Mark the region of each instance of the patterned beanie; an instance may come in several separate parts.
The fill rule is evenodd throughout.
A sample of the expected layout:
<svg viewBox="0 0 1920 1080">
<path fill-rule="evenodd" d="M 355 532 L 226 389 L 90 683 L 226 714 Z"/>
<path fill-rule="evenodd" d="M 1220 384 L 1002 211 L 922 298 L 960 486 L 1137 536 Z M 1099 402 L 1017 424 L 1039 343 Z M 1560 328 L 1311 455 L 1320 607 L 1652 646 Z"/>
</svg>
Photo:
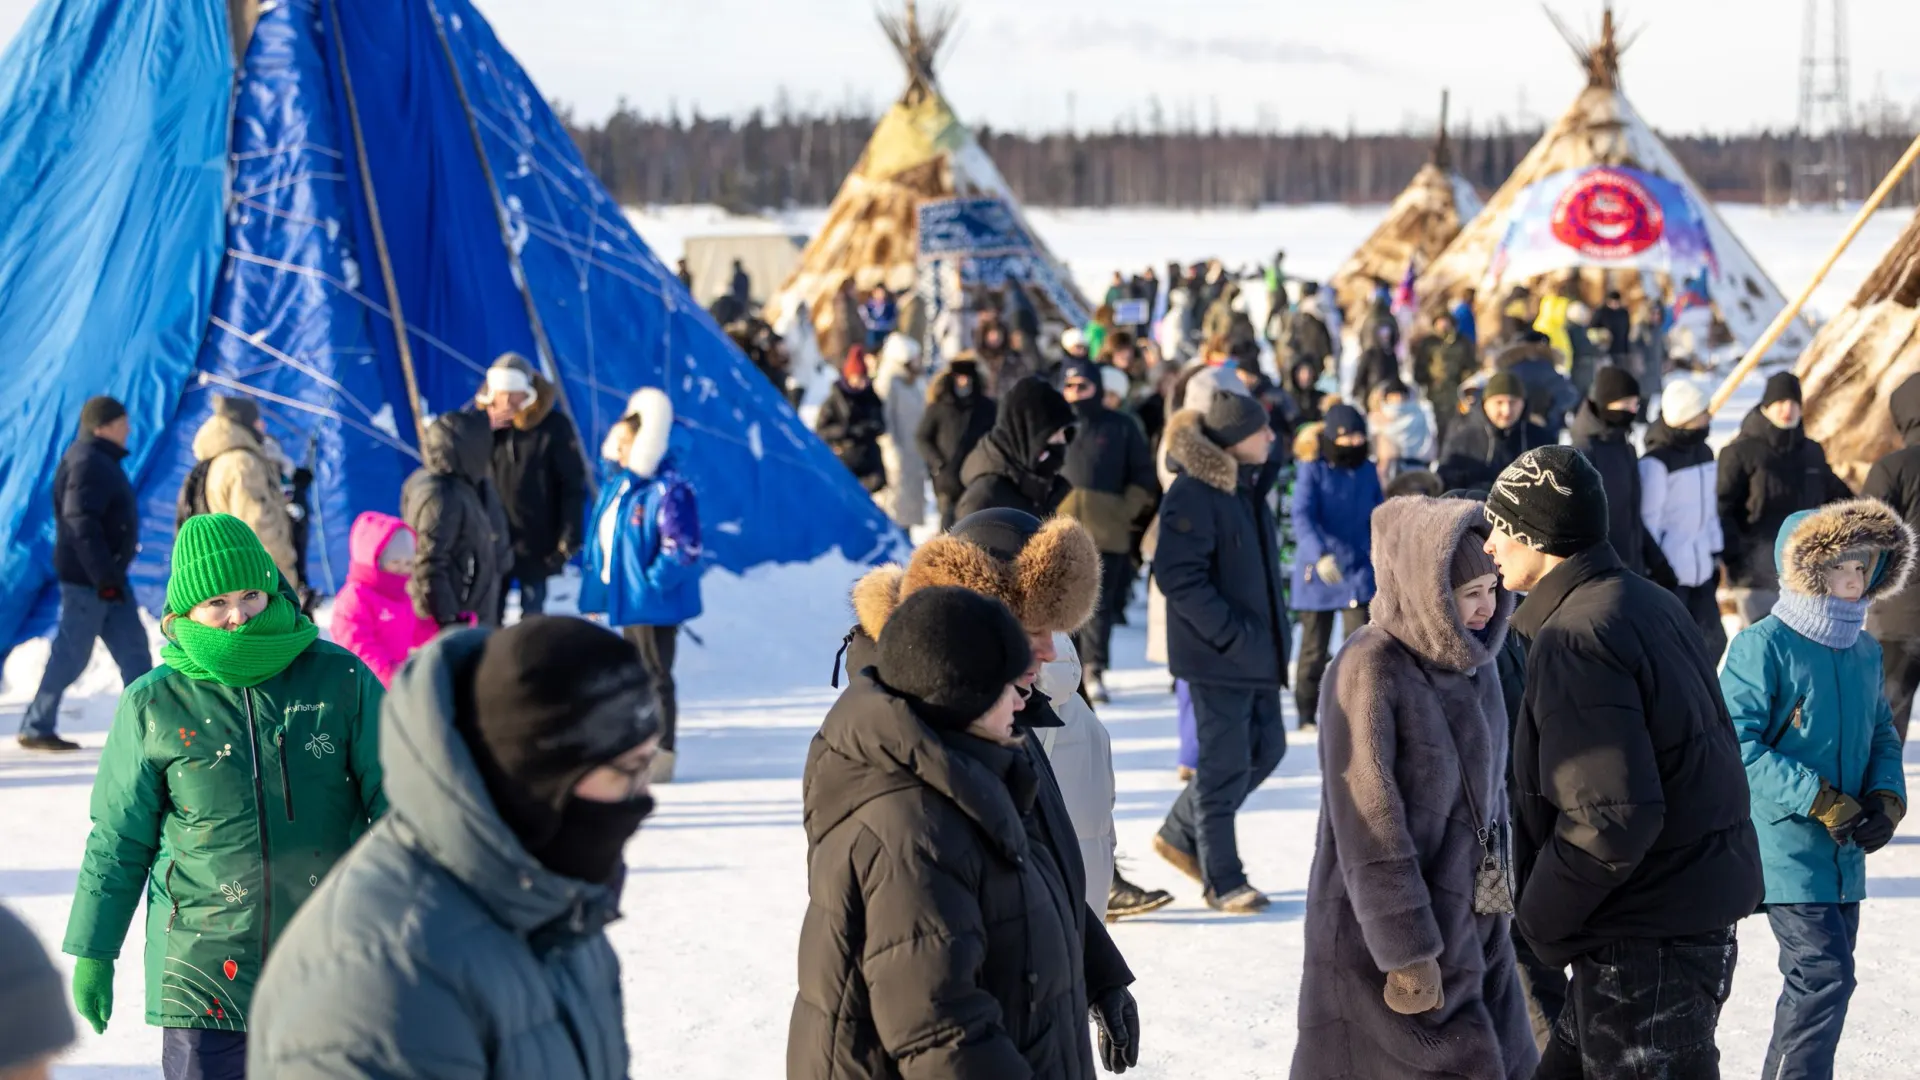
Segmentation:
<svg viewBox="0 0 1920 1080">
<path fill-rule="evenodd" d="M 181 525 L 173 546 L 171 572 L 166 590 L 166 612 L 182 616 L 201 602 L 220 594 L 255 588 L 272 595 L 281 582 L 277 566 L 251 528 L 241 520 L 228 514 L 205 514 L 190 518 Z"/>
<path fill-rule="evenodd" d="M 1609 539 L 1609 508 L 1602 477 L 1584 455 L 1571 447 L 1555 445 L 1527 451 L 1498 476 L 1486 500 L 1486 515 L 1491 524 L 1528 547 L 1553 557 L 1571 557 Z"/>
</svg>

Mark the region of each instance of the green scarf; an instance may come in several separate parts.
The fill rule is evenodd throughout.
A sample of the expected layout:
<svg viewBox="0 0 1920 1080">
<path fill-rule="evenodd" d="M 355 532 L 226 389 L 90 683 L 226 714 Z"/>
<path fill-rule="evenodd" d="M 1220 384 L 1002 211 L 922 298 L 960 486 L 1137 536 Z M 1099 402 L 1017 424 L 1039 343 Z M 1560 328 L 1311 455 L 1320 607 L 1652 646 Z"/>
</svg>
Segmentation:
<svg viewBox="0 0 1920 1080">
<path fill-rule="evenodd" d="M 240 688 L 253 687 L 280 673 L 318 637 L 318 627 L 282 594 L 274 594 L 265 610 L 234 631 L 206 627 L 183 616 L 170 620 L 167 643 L 161 647 L 161 659 L 172 668 L 190 678 Z"/>
</svg>

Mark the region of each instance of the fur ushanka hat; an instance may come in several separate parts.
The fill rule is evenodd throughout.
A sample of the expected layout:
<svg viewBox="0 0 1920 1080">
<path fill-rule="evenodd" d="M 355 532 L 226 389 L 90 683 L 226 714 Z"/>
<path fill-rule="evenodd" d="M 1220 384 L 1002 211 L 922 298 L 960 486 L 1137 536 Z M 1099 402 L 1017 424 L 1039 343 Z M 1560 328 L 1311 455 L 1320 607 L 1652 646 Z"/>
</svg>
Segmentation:
<svg viewBox="0 0 1920 1080">
<path fill-rule="evenodd" d="M 906 566 L 885 566 L 868 573 L 855 585 L 851 599 L 863 632 L 877 641 L 890 615 L 908 595 L 930 586 L 953 586 L 990 596 L 1005 604 L 1029 633 L 1071 633 L 1090 621 L 1099 597 L 1099 552 L 1085 528 L 1070 518 L 1056 517 L 1044 522 L 1019 510 L 999 509 L 978 512 L 958 522 L 949 533 L 935 538 L 916 550 Z"/>
</svg>

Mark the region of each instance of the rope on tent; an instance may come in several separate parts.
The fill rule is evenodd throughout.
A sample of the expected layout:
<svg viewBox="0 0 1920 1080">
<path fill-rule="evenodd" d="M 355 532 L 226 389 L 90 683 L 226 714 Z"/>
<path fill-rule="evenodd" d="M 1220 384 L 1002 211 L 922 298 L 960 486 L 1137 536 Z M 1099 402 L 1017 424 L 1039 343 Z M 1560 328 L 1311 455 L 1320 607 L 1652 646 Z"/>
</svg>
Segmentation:
<svg viewBox="0 0 1920 1080">
<path fill-rule="evenodd" d="M 428 6 L 435 29 L 437 38 L 465 118 L 477 160 L 495 210 L 499 235 L 511 267 L 513 280 L 522 297 L 543 370 L 552 377 L 561 406 L 569 413 L 573 411 L 567 399 L 557 360 L 553 353 L 517 251 L 512 244 L 511 224 L 486 152 L 477 121 L 438 7 L 429 0 Z"/>
<path fill-rule="evenodd" d="M 1748 351 L 1710 401 L 1708 415 L 1717 414 L 1786 328 L 1862 228 L 1920 155 L 1920 135 L 1914 140 L 1862 206 L 1837 244 L 1798 296 L 1778 314 L 1762 336 Z"/>
<path fill-rule="evenodd" d="M 363 424 L 334 410 L 265 390 L 226 376 L 210 372 L 201 372 L 197 377 L 199 387 L 212 385 L 243 393 L 270 402 L 339 422 L 418 461 L 422 459 L 420 452 L 385 432 Z"/>
<path fill-rule="evenodd" d="M 339 16 L 337 0 L 329 0 L 328 5 L 353 137 L 358 168 L 375 243 L 376 252 L 389 302 L 390 314 L 416 434 L 417 445 L 424 446 L 425 427 L 415 371 L 395 276 L 384 234 L 369 164 Z"/>
</svg>

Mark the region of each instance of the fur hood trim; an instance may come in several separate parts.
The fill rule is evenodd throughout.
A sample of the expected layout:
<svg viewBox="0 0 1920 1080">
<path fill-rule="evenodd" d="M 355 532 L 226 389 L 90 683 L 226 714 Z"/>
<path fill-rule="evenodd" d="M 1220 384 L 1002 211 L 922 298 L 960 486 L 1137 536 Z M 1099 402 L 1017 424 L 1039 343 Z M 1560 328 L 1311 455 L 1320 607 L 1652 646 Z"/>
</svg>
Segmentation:
<svg viewBox="0 0 1920 1080">
<path fill-rule="evenodd" d="M 1498 589 L 1495 612 L 1484 642 L 1461 623 L 1448 576 L 1451 560 L 1462 543 L 1483 543 L 1488 528 L 1482 504 L 1467 500 L 1406 496 L 1385 501 L 1372 514 L 1372 557 L 1378 586 L 1368 620 L 1431 665 L 1466 674 L 1491 662 L 1501 648 L 1515 604 L 1514 595 L 1502 587 Z"/>
<path fill-rule="evenodd" d="M 513 426 L 519 431 L 530 431 L 538 427 L 553 413 L 559 401 L 556 387 L 541 374 L 535 371 L 531 379 L 535 392 L 534 399 L 513 418 Z"/>
<path fill-rule="evenodd" d="M 1318 461 L 1320 457 L 1321 437 L 1325 426 L 1320 420 L 1302 425 L 1295 433 L 1293 439 L 1293 453 L 1298 462 L 1309 462 Z"/>
<path fill-rule="evenodd" d="M 1166 429 L 1167 457 L 1186 473 L 1224 493 L 1233 494 L 1238 486 L 1238 468 L 1230 454 L 1213 443 L 1203 432 L 1204 414 L 1195 409 L 1182 409 L 1174 414 Z"/>
<path fill-rule="evenodd" d="M 1012 562 L 1003 562 L 978 545 L 944 534 L 919 547 L 905 567 L 894 565 L 879 568 L 862 577 L 852 589 L 852 604 L 862 630 L 877 642 L 886 621 L 905 598 L 920 589 L 938 586 L 958 587 L 1002 600 L 1030 632 L 1072 633 L 1090 621 L 1099 597 L 1100 560 L 1096 545 L 1083 526 L 1069 518 L 1056 517 L 1045 522 Z"/>
<path fill-rule="evenodd" d="M 654 476 L 668 452 L 674 415 L 672 403 L 667 394 L 658 388 L 647 387 L 636 391 L 630 400 L 628 415 L 639 417 L 640 427 L 634 438 L 625 464 L 636 475 L 647 478 Z"/>
<path fill-rule="evenodd" d="M 1916 538 L 1912 528 L 1886 504 L 1874 498 L 1861 498 L 1828 505 L 1790 517 L 1782 528 L 1776 554 L 1783 588 L 1806 595 L 1823 596 L 1828 592 L 1821 571 L 1849 553 L 1868 551 L 1882 553 L 1883 562 L 1872 574 L 1864 599 L 1881 600 L 1899 593 L 1906 585 L 1915 557 Z"/>
</svg>

